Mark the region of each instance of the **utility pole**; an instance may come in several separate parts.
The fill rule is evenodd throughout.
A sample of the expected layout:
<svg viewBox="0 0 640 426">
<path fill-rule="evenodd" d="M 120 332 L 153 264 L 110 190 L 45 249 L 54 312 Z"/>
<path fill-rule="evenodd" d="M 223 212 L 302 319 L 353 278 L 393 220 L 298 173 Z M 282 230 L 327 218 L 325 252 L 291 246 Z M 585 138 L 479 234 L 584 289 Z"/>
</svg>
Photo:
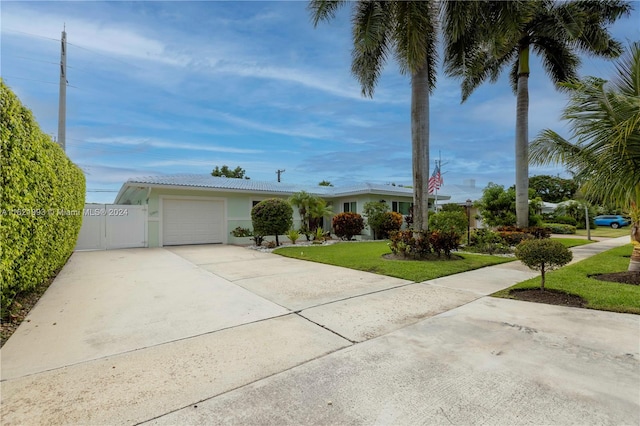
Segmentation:
<svg viewBox="0 0 640 426">
<path fill-rule="evenodd" d="M 58 142 L 62 149 L 66 152 L 66 89 L 67 85 L 66 70 L 66 25 L 63 29 L 61 39 L 61 50 L 60 71 L 59 94 L 59 106 L 58 129 Z"/>
<path fill-rule="evenodd" d="M 283 170 L 278 169 L 276 172 L 277 176 L 277 182 L 281 182 L 281 174 L 285 172 L 287 170 L 281 169 Z"/>
</svg>

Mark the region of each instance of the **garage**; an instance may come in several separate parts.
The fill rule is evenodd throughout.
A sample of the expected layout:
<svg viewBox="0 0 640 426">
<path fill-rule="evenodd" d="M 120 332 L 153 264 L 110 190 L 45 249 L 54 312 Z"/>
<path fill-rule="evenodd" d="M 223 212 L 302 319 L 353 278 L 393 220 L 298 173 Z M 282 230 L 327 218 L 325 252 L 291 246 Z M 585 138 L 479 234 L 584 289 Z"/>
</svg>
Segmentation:
<svg viewBox="0 0 640 426">
<path fill-rule="evenodd" d="M 203 198 L 199 199 L 162 199 L 162 245 L 177 245 L 200 244 L 223 243 L 226 229 L 225 210 L 224 201 Z"/>
</svg>

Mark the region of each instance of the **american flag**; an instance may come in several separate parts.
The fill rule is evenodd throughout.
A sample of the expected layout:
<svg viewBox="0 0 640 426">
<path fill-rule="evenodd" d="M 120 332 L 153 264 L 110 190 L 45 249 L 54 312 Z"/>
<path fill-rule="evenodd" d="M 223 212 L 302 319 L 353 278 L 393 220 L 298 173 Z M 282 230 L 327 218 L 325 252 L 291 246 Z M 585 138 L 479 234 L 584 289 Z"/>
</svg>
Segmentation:
<svg viewBox="0 0 640 426">
<path fill-rule="evenodd" d="M 441 187 L 443 183 L 443 179 L 441 173 L 439 164 L 436 164 L 435 168 L 428 182 L 428 193 L 432 193 L 437 190 Z"/>
</svg>

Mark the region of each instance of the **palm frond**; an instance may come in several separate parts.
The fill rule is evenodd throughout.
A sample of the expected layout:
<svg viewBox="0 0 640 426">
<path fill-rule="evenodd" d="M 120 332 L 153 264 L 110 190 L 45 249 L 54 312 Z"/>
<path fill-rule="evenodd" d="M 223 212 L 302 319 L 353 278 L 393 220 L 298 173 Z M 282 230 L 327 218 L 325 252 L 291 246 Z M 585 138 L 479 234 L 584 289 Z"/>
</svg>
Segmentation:
<svg viewBox="0 0 640 426">
<path fill-rule="evenodd" d="M 392 47 L 390 38 L 393 30 L 392 11 L 392 4 L 384 1 L 358 2 L 352 20 L 354 46 L 352 50 L 352 72 L 361 84 L 363 96 L 372 97 L 377 83 Z"/>
<path fill-rule="evenodd" d="M 637 101 L 640 97 L 640 42 L 636 41 L 636 42 L 631 43 L 626 54 L 622 56 L 616 64 L 616 69 L 617 73 L 616 77 L 613 81 L 617 91 L 631 97 L 635 97 Z"/>
<path fill-rule="evenodd" d="M 640 49 L 632 44 L 629 54 L 617 61 L 616 84 L 611 85 L 601 78 L 589 77 L 563 84 L 571 93 L 570 100 L 561 117 L 570 123 L 571 129 L 570 141 L 561 137 L 551 130 L 545 130 L 532 143 L 530 149 L 530 161 L 540 164 L 563 163 L 582 185 L 581 189 L 587 198 L 593 201 L 624 205 L 640 201 L 640 99 L 630 85 L 638 84 L 637 74 L 640 69 Z"/>
<path fill-rule="evenodd" d="M 395 17 L 395 25 L 393 33 L 393 39 L 395 47 L 395 57 L 403 74 L 415 74 L 425 63 L 429 64 L 429 90 L 434 90 L 436 78 L 437 46 L 437 9 L 432 1 L 406 1 L 395 3 L 394 11 Z"/>
<path fill-rule="evenodd" d="M 311 14 L 311 20 L 315 28 L 321 21 L 327 22 L 334 18 L 338 9 L 343 5 L 347 3 L 345 0 L 310 0 L 307 7 Z"/>
<path fill-rule="evenodd" d="M 577 78 L 577 69 L 580 63 L 579 57 L 571 51 L 567 44 L 557 39 L 544 37 L 534 37 L 532 41 L 532 51 L 541 56 L 543 66 L 547 74 L 553 83 L 558 87 L 559 83 L 568 81 Z"/>
</svg>

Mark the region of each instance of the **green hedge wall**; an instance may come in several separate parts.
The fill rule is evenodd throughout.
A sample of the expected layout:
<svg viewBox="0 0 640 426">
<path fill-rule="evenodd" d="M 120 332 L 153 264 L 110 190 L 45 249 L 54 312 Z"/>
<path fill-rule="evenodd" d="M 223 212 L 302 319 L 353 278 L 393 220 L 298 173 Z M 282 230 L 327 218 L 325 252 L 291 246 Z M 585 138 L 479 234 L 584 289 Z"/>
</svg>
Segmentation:
<svg viewBox="0 0 640 426">
<path fill-rule="evenodd" d="M 49 278 L 64 265 L 74 249 L 81 226 L 85 195 L 85 178 L 83 172 L 71 162 L 61 148 L 47 135 L 41 131 L 30 110 L 24 107 L 18 97 L 0 80 L 0 131 L 1 140 L 0 163 L 0 277 L 1 305 L 3 313 L 18 293 L 30 290 Z"/>
</svg>

